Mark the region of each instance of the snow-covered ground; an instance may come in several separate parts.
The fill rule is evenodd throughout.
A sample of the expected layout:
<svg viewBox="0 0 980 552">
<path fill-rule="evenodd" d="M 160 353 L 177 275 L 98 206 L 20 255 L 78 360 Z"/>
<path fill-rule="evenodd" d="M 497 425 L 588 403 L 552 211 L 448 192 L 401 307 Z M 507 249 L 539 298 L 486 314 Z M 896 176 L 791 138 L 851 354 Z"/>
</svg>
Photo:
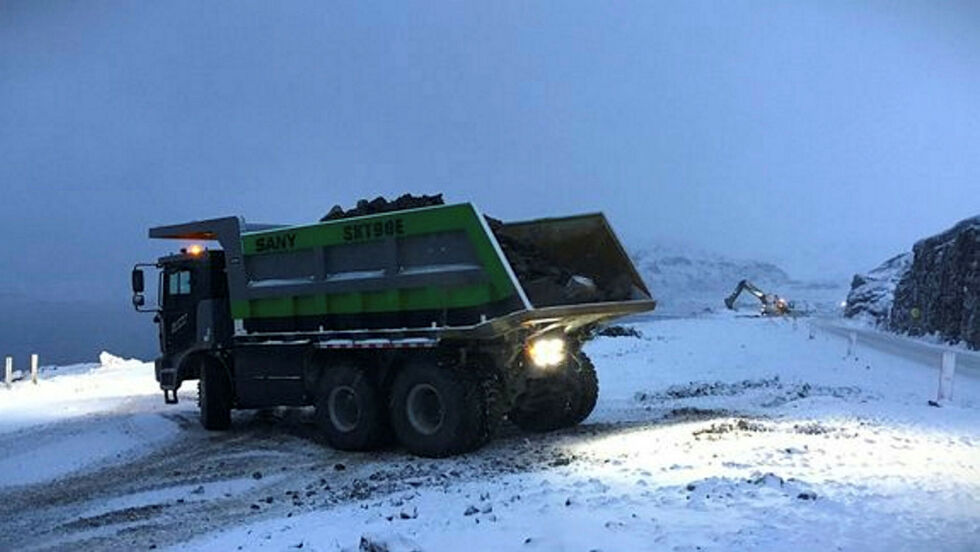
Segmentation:
<svg viewBox="0 0 980 552">
<path fill-rule="evenodd" d="M 456 459 L 416 459 L 397 449 L 370 454 L 341 453 L 319 443 L 306 409 L 237 413 L 232 432 L 211 435 L 196 425 L 192 389 L 182 391 L 180 406 L 163 406 L 149 364 L 121 363 L 73 368 L 68 374 L 45 378 L 36 389 L 27 381 L 0 393 L 0 549 L 349 550 L 516 550 L 976 550 L 980 545 L 980 380 L 960 375 L 952 403 L 936 409 L 926 404 L 936 393 L 937 371 L 920 363 L 859 346 L 856 356 L 845 357 L 846 342 L 838 336 L 810 330 L 808 321 L 761 319 L 726 313 L 637 324 L 644 338 L 601 338 L 587 346 L 600 374 L 599 407 L 581 427 L 545 435 L 527 434 L 509 426 L 486 448 Z"/>
<path fill-rule="evenodd" d="M 138 453 L 173 438 L 178 426 L 160 415 L 159 391 L 154 381 L 152 364 L 131 360 L 125 360 L 103 353 L 98 364 L 81 364 L 62 367 L 43 367 L 37 386 L 21 379 L 12 390 L 0 390 L 0 491 L 7 486 L 42 482 L 109 459 L 120 459 L 132 453 Z"/>
</svg>

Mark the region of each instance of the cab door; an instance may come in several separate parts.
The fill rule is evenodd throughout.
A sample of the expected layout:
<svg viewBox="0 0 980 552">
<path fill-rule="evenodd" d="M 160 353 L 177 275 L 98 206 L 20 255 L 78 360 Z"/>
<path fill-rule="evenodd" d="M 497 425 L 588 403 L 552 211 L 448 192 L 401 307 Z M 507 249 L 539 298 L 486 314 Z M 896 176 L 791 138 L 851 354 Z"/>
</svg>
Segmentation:
<svg viewBox="0 0 980 552">
<path fill-rule="evenodd" d="M 161 335 L 163 348 L 166 353 L 175 353 L 191 347 L 196 343 L 196 313 L 198 299 L 194 293 L 198 278 L 189 265 L 175 265 L 170 267 L 164 272 Z"/>
</svg>

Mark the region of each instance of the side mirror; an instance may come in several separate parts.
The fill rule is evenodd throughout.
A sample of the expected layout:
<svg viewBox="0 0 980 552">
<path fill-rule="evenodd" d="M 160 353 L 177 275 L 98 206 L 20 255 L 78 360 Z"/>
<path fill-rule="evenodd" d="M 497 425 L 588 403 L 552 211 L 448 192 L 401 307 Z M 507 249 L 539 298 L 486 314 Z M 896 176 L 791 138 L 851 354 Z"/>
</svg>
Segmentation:
<svg viewBox="0 0 980 552">
<path fill-rule="evenodd" d="M 144 272 L 140 269 L 134 268 L 131 275 L 132 281 L 132 289 L 134 294 L 143 294 L 145 286 L 144 281 Z M 134 298 L 134 304 L 136 299 Z"/>
<path fill-rule="evenodd" d="M 144 306 L 145 302 L 145 297 L 141 294 L 138 293 L 133 295 L 132 300 L 134 307 L 138 309 L 143 306 Z"/>
</svg>

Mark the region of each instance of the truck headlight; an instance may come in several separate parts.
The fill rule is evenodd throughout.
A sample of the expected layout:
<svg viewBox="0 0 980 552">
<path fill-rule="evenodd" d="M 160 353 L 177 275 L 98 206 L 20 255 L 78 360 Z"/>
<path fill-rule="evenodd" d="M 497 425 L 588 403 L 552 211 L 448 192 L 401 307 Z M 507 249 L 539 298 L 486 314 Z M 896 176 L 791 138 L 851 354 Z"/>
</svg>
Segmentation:
<svg viewBox="0 0 980 552">
<path fill-rule="evenodd" d="M 535 365 L 539 367 L 552 367 L 561 364 L 565 358 L 565 343 L 564 339 L 557 337 L 544 337 L 533 340 L 528 346 L 527 349 L 528 356 Z"/>
</svg>

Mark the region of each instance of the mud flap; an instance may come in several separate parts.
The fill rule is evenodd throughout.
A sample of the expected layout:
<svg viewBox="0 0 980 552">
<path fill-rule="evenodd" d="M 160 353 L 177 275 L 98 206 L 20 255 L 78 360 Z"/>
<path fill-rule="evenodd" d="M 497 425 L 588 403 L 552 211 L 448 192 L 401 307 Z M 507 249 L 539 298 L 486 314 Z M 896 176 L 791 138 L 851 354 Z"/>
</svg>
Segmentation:
<svg viewBox="0 0 980 552">
<path fill-rule="evenodd" d="M 177 391 L 176 389 L 163 389 L 165 404 L 178 404 Z"/>
</svg>

